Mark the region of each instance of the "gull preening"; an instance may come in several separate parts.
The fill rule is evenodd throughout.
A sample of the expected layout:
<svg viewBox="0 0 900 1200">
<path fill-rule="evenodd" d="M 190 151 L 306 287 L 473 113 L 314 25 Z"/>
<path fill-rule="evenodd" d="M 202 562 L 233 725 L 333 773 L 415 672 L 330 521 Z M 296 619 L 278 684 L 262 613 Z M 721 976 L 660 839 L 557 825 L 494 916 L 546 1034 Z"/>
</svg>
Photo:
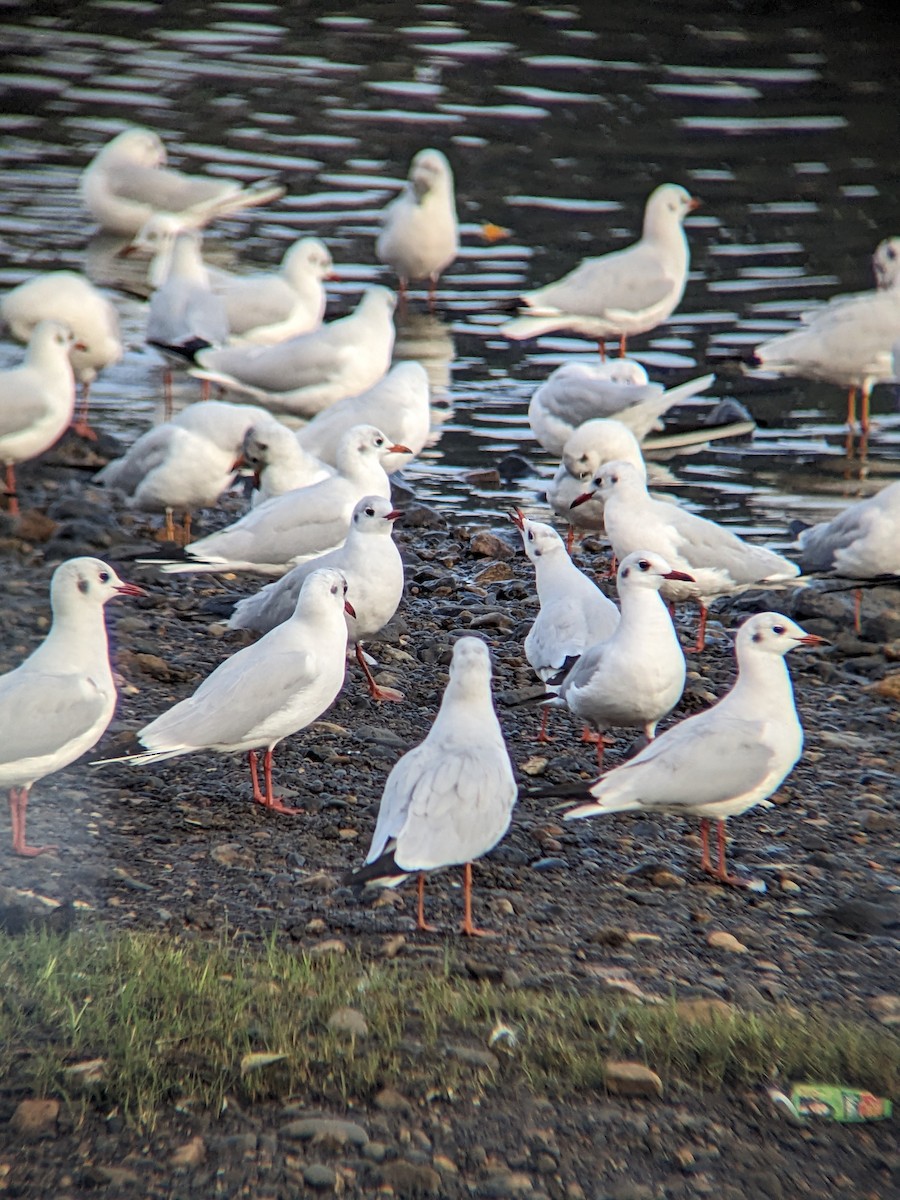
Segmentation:
<svg viewBox="0 0 900 1200">
<path fill-rule="evenodd" d="M 664 582 L 662 595 L 672 603 L 694 598 L 700 606 L 700 623 L 695 650 L 704 648 L 708 602 L 713 598 L 748 586 L 790 581 L 799 574 L 798 566 L 772 550 L 746 542 L 726 528 L 676 505 L 652 498 L 647 492 L 645 482 L 631 463 L 615 461 L 605 465 L 591 488 L 572 503 L 577 506 L 598 494 L 602 501 L 604 526 L 616 557 L 620 562 L 636 549 L 648 549 L 661 555 L 678 570 L 689 574 L 690 581 L 676 579 Z"/>
<path fill-rule="evenodd" d="M 271 414 L 263 411 L 245 435 L 241 449 L 242 463 L 253 471 L 255 488 L 252 497 L 253 506 L 292 490 L 313 485 L 333 476 L 334 470 L 305 450 L 298 442 L 293 431 L 279 421 Z"/>
<path fill-rule="evenodd" d="M 389 369 L 393 345 L 395 296 L 387 289 L 376 285 L 367 288 L 353 313 L 309 332 L 271 346 L 237 346 L 202 350 L 194 356 L 198 365 L 190 374 L 252 397 L 265 406 L 308 418 L 341 399 L 354 396 L 375 384 Z"/>
<path fill-rule="evenodd" d="M 103 369 L 121 360 L 123 352 L 118 315 L 114 306 L 83 274 L 71 271 L 54 271 L 35 276 L 12 289 L 0 298 L 0 317 L 17 340 L 27 343 L 40 320 L 51 319 L 66 325 L 74 337 L 69 352 L 75 378 L 81 386 L 81 405 L 73 428 L 83 436 L 94 437 L 87 420 L 91 385 Z"/>
<path fill-rule="evenodd" d="M 479 639 L 467 635 L 454 644 L 449 681 L 438 713 L 425 741 L 398 760 L 385 785 L 373 838 L 364 866 L 346 878 L 351 885 L 376 884 L 395 887 L 411 874 L 418 874 L 417 928 L 432 932 L 424 917 L 424 879 L 428 872 L 455 865 L 464 865 L 464 918 L 461 931 L 471 936 L 485 933 L 472 922 L 472 861 L 488 853 L 503 837 L 509 826 L 517 791 L 507 748 L 492 703 L 490 654 Z"/>
<path fill-rule="evenodd" d="M 56 569 L 51 580 L 50 595 L 53 621 L 47 637 L 18 668 L 0 677 L 0 787 L 8 789 L 14 853 L 31 858 L 56 849 L 55 845 L 28 846 L 26 836 L 26 812 L 30 791 L 34 783 L 72 763 L 98 742 L 112 719 L 117 697 L 110 661 L 103 606 L 116 595 L 145 596 L 143 589 L 122 581 L 106 563 L 96 558 L 80 557 L 66 561 Z"/>
<path fill-rule="evenodd" d="M 5 484 L 10 514 L 16 516 L 19 512 L 15 473 L 15 466 L 40 455 L 56 443 L 71 423 L 75 404 L 75 381 L 69 354 L 73 339 L 68 327 L 57 321 L 45 319 L 39 322 L 32 332 L 23 361 L 19 366 L 0 372 L 0 461 L 6 468 Z"/>
<path fill-rule="evenodd" d="M 539 613 L 525 639 L 524 649 L 527 660 L 542 681 L 548 683 L 574 658 L 579 656 L 590 646 L 611 637 L 619 623 L 619 610 L 588 577 L 573 563 L 559 534 L 549 525 L 528 519 L 520 509 L 514 509 L 510 517 L 521 533 L 524 549 L 535 570 L 535 581 L 540 608 Z M 546 741 L 546 724 L 549 711 L 545 706 L 538 741 Z"/>
<path fill-rule="evenodd" d="M 639 550 L 624 557 L 619 566 L 617 584 L 621 607 L 620 618 L 609 637 L 586 648 L 561 678 L 557 675 L 558 698 L 548 703 L 566 707 L 596 733 L 598 770 L 603 768 L 604 732 L 614 728 L 640 729 L 648 740 L 654 739 L 657 723 L 675 707 L 683 692 L 686 672 L 684 656 L 670 615 L 659 593 L 664 584 L 676 581 L 691 583 L 691 576 L 674 568 L 659 554 Z"/>
<path fill-rule="evenodd" d="M 500 333 L 517 340 L 565 329 L 597 339 L 603 354 L 605 337 L 617 337 L 624 356 L 627 337 L 650 331 L 668 319 L 680 303 L 685 288 L 689 266 L 689 248 L 683 229 L 684 218 L 700 203 L 681 186 L 667 183 L 656 188 L 646 202 L 641 239 L 626 248 L 583 261 L 578 267 L 558 281 L 521 295 L 521 315 L 500 327 Z"/>
<path fill-rule="evenodd" d="M 528 410 L 529 423 L 535 437 L 550 453 L 559 454 L 575 429 L 589 420 L 597 418 L 615 418 L 628 426 L 640 442 L 659 425 L 659 418 L 677 404 L 683 403 L 709 387 L 715 377 L 710 374 L 686 382 L 668 390 L 658 384 L 650 383 L 645 369 L 633 359 L 613 359 L 602 363 L 568 362 L 557 368 L 533 393 Z"/>
<path fill-rule="evenodd" d="M 254 801 L 270 810 L 290 814 L 304 810 L 287 806 L 272 790 L 272 762 L 274 749 L 280 741 L 314 722 L 336 699 L 344 680 L 347 630 L 343 612 L 353 612 L 346 598 L 346 582 L 338 570 L 316 570 L 303 584 L 293 615 L 255 643 L 240 650 L 220 664 L 191 695 L 145 726 L 137 735 L 146 752 L 98 763 L 148 764 L 204 750 L 248 754 Z M 257 752 L 263 749 L 264 791 L 259 786 Z"/>
<path fill-rule="evenodd" d="M 625 811 L 661 812 L 701 817 L 702 840 L 701 867 L 725 884 L 741 884 L 738 878 L 727 873 L 725 855 L 725 820 L 768 800 L 801 757 L 803 738 L 784 656 L 797 647 L 818 645 L 824 642 L 779 613 L 765 612 L 751 617 L 739 628 L 735 645 L 739 675 L 732 689 L 716 705 L 666 730 L 634 758 L 614 769 L 588 789 L 593 801 L 568 810 L 565 820 Z M 709 820 L 718 821 L 718 863 L 714 866 L 709 856 Z"/>
<path fill-rule="evenodd" d="M 410 281 L 427 280 L 429 285 L 429 306 L 434 307 L 438 278 L 456 258 L 459 248 L 458 224 L 455 203 L 453 174 L 445 154 L 435 149 L 423 149 L 414 156 L 403 191 L 384 210 L 381 230 L 376 241 L 376 254 L 380 261 L 390 266 L 397 276 L 401 301 L 405 298 Z"/>
<path fill-rule="evenodd" d="M 241 570 L 280 575 L 299 562 L 342 545 L 347 536 L 355 504 L 365 495 L 376 494 L 388 499 L 390 495 L 390 482 L 383 468 L 383 460 L 391 454 L 408 453 L 408 448 L 391 443 L 379 429 L 371 426 L 356 426 L 345 434 L 338 452 L 336 473 L 316 484 L 273 497 L 257 506 L 230 526 L 186 547 L 186 561 L 163 563 L 162 570 L 168 573 Z"/>
<path fill-rule="evenodd" d="M 258 422 L 271 419 L 266 411 L 257 407 L 209 400 L 189 405 L 168 421 L 155 426 L 139 437 L 122 457 L 111 461 L 94 477 L 93 482 L 115 490 L 123 496 L 128 507 L 135 510 L 166 513 L 166 538 L 175 540 L 174 511 L 184 511 L 183 534 L 185 541 L 189 541 L 192 512 L 213 505 L 235 480 L 235 464 L 241 452 L 246 432 Z"/>
<path fill-rule="evenodd" d="M 313 571 L 327 567 L 339 570 L 347 581 L 347 595 L 355 614 L 346 616 L 349 641 L 354 647 L 357 660 L 365 675 L 371 697 L 378 700 L 403 700 L 402 694 L 394 689 L 379 685 L 372 674 L 366 659 L 362 643 L 379 632 L 394 615 L 402 597 L 404 582 L 403 562 L 392 536 L 394 522 L 403 515 L 384 497 L 368 494 L 355 506 L 344 546 L 298 565 L 281 578 L 265 586 L 257 593 L 237 602 L 228 626 L 265 633 L 292 615 L 302 584 Z"/>
<path fill-rule="evenodd" d="M 571 550 L 576 528 L 598 530 L 603 529 L 603 503 L 599 495 L 574 507 L 573 502 L 581 496 L 608 461 L 629 461 L 645 481 L 647 477 L 647 468 L 638 442 L 631 430 L 620 421 L 613 418 L 596 418 L 578 426 L 568 438 L 564 446 L 560 465 L 546 488 L 547 501 L 556 513 L 570 524 L 566 547 Z"/>
<path fill-rule="evenodd" d="M 79 186 L 82 200 L 89 213 L 105 232 L 132 237 L 157 213 L 168 213 L 178 217 L 182 228 L 200 228 L 213 218 L 227 215 L 280 198 L 285 190 L 282 186 L 264 183 L 244 189 L 232 180 L 192 175 L 167 167 L 167 153 L 161 138 L 154 131 L 140 127 L 129 127 L 103 146 L 82 173 Z"/>
</svg>

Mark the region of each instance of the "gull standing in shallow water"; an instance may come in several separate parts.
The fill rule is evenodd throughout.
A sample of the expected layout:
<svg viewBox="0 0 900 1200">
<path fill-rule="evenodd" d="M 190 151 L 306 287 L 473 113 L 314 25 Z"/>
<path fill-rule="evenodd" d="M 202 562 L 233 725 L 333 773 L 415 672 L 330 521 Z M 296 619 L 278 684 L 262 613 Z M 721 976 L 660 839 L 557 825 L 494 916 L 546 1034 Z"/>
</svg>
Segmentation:
<svg viewBox="0 0 900 1200">
<path fill-rule="evenodd" d="M 799 573 L 799 568 L 784 557 L 764 547 L 749 544 L 722 526 L 671 503 L 655 500 L 647 494 L 646 485 L 632 464 L 620 460 L 606 464 L 594 482 L 594 487 L 572 502 L 574 507 L 598 495 L 603 501 L 604 525 L 615 555 L 619 561 L 637 548 L 647 548 L 661 555 L 679 570 L 689 574 L 691 582 L 675 579 L 664 584 L 662 595 L 672 603 L 694 598 L 700 606 L 700 624 L 695 648 L 698 652 L 704 648 L 708 601 L 716 596 L 733 592 L 743 587 L 793 580 Z"/>
<path fill-rule="evenodd" d="M 230 628 L 241 628 L 266 633 L 291 615 L 302 584 L 312 571 L 328 567 L 340 570 L 348 584 L 348 598 L 354 609 L 354 616 L 347 615 L 349 642 L 354 645 L 357 660 L 365 675 L 371 696 L 378 700 L 403 700 L 402 692 L 378 685 L 370 671 L 362 646 L 363 640 L 375 635 L 394 616 L 402 596 L 404 581 L 403 563 L 398 549 L 392 538 L 393 524 L 402 514 L 391 506 L 390 499 L 368 494 L 355 505 L 348 535 L 343 546 L 297 566 L 282 578 L 265 586 L 257 593 L 238 602 L 228 623 Z"/>
<path fill-rule="evenodd" d="M 611 637 L 619 623 L 619 610 L 572 561 L 559 535 L 551 526 L 530 520 L 517 507 L 510 517 L 520 531 L 526 553 L 535 568 L 535 580 L 540 607 L 538 615 L 525 639 L 524 648 L 526 658 L 540 679 L 546 683 L 589 647 Z M 538 741 L 547 741 L 546 728 L 549 709 L 544 707 Z"/>
<path fill-rule="evenodd" d="M 740 885 L 742 881 L 725 870 L 725 820 L 769 799 L 801 757 L 803 738 L 784 656 L 795 647 L 820 645 L 824 639 L 806 632 L 789 619 L 772 611 L 750 617 L 738 630 L 736 645 L 739 677 L 730 692 L 710 709 L 691 717 L 664 732 L 634 758 L 613 770 L 588 789 L 593 801 L 566 811 L 565 821 L 624 811 L 660 812 L 701 817 L 702 849 L 701 867 L 725 884 Z M 714 866 L 709 856 L 709 819 L 718 821 L 718 864 Z"/>
<path fill-rule="evenodd" d="M 550 682 L 558 684 L 558 698 L 549 702 L 556 706 L 564 706 L 597 732 L 597 769 L 602 769 L 605 730 L 622 727 L 641 729 L 648 740 L 654 739 L 657 723 L 675 707 L 683 692 L 686 673 L 684 655 L 671 619 L 659 592 L 668 581 L 692 582 L 690 576 L 671 567 L 661 555 L 639 550 L 625 557 L 618 568 L 617 582 L 621 606 L 621 617 L 610 637 L 587 648 L 567 670 Z"/>
<path fill-rule="evenodd" d="M 601 354 L 605 354 L 604 339 L 611 336 L 619 337 L 621 355 L 625 353 L 627 336 L 650 331 L 669 318 L 681 301 L 688 275 L 689 249 L 683 229 L 684 218 L 700 204 L 684 188 L 668 183 L 655 188 L 646 202 L 641 239 L 627 248 L 583 261 L 577 268 L 558 281 L 522 295 L 521 315 L 500 327 L 499 332 L 516 341 L 559 330 L 570 330 L 598 340 Z"/>
<path fill-rule="evenodd" d="M 404 191 L 384 209 L 381 229 L 376 242 L 376 253 L 379 260 L 391 267 L 398 276 L 400 302 L 405 301 L 408 284 L 412 280 L 426 279 L 429 285 L 429 308 L 434 308 L 438 278 L 458 255 L 459 239 L 452 170 L 444 154 L 436 149 L 423 149 L 413 157 Z"/>
<path fill-rule="evenodd" d="M 293 615 L 259 641 L 238 651 L 218 666 L 192 695 L 174 706 L 140 731 L 138 737 L 147 752 L 101 762 L 153 763 L 202 750 L 248 753 L 254 801 L 270 810 L 290 814 L 304 811 L 286 806 L 282 799 L 272 794 L 272 761 L 274 748 L 281 740 L 314 722 L 334 702 L 344 681 L 347 634 L 344 612 L 354 615 L 346 596 L 347 584 L 340 572 L 328 569 L 314 572 L 304 583 Z M 257 751 L 264 748 L 264 793 L 259 787 Z"/>
<path fill-rule="evenodd" d="M 276 199 L 284 194 L 285 187 L 263 183 L 245 189 L 232 180 L 190 175 L 166 166 L 167 156 L 162 140 L 154 131 L 141 127 L 129 127 L 115 137 L 102 148 L 82 173 L 79 186 L 82 201 L 89 212 L 105 232 L 132 237 L 157 213 L 168 213 L 179 217 L 182 228 L 201 228 L 210 220 Z"/>
<path fill-rule="evenodd" d="M 30 858 L 57 849 L 53 846 L 28 846 L 26 839 L 26 812 L 31 787 L 37 781 L 71 764 L 97 743 L 112 719 L 117 697 L 110 663 L 104 616 L 105 603 L 118 595 L 141 596 L 146 593 L 135 585 L 123 582 L 107 564 L 95 558 L 79 557 L 61 564 L 53 574 L 50 590 L 53 623 L 43 643 L 16 669 L 0 677 L 0 788 L 9 789 L 13 852 Z"/>
<path fill-rule="evenodd" d="M 395 887 L 410 874 L 418 873 L 417 927 L 425 932 L 434 930 L 424 920 L 424 882 L 426 872 L 464 863 L 464 918 L 461 931 L 472 936 L 486 933 L 471 922 L 472 861 L 488 853 L 507 832 L 516 798 L 516 785 L 509 756 L 492 702 L 490 657 L 487 647 L 478 639 L 467 635 L 454 644 L 449 681 L 436 719 L 424 742 L 400 758 L 386 781 L 372 843 L 364 866 L 345 878 L 352 887 L 372 883 Z"/>
<path fill-rule="evenodd" d="M 75 383 L 69 353 L 73 340 L 68 328 L 57 321 L 43 320 L 36 326 L 28 343 L 23 362 L 19 366 L 0 372 L 0 461 L 6 468 L 5 482 L 10 515 L 17 516 L 19 512 L 15 473 L 15 465 L 39 456 L 56 443 L 71 423 L 75 402 Z"/>
</svg>

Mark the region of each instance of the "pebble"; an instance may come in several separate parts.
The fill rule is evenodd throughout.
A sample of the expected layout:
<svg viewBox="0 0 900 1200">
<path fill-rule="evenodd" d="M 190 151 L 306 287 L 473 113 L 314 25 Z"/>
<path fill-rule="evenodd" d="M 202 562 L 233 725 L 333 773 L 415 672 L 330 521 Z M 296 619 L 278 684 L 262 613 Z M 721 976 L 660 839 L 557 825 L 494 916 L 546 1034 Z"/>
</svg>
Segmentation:
<svg viewBox="0 0 900 1200">
<path fill-rule="evenodd" d="M 408 1113 L 412 1111 L 412 1105 L 408 1099 L 396 1089 L 389 1087 L 383 1087 L 374 1098 L 374 1105 L 382 1111 Z"/>
<path fill-rule="evenodd" d="M 196 1135 L 186 1143 L 176 1148 L 170 1156 L 170 1164 L 177 1168 L 192 1168 L 198 1166 L 206 1160 L 206 1146 L 202 1137 Z"/>
<path fill-rule="evenodd" d="M 316 1139 L 321 1140 L 330 1140 L 340 1144 L 348 1143 L 364 1147 L 369 1140 L 366 1130 L 359 1124 L 347 1120 L 317 1117 L 306 1117 L 293 1120 L 279 1129 L 279 1136 L 304 1141 Z"/>
<path fill-rule="evenodd" d="M 875 1019 L 885 1026 L 900 1026 L 900 995 L 889 993 L 882 993 L 871 998 L 869 1006 L 870 1010 Z"/>
<path fill-rule="evenodd" d="M 402 1159 L 398 1159 L 384 1166 L 381 1171 L 381 1184 L 390 1188 L 399 1196 L 439 1195 L 441 1191 L 442 1183 L 440 1174 L 431 1166 L 415 1163 Z"/>
<path fill-rule="evenodd" d="M 607 1060 L 604 1067 L 605 1082 L 608 1091 L 617 1095 L 633 1097 L 660 1097 L 663 1092 L 662 1080 L 654 1071 L 639 1062 L 619 1060 Z"/>
<path fill-rule="evenodd" d="M 706 1024 L 721 1019 L 729 1019 L 735 1016 L 737 1011 L 733 1005 L 723 1000 L 716 998 L 697 997 L 678 1001 L 676 1005 L 676 1011 L 679 1017 L 686 1022 L 701 1023 Z"/>
<path fill-rule="evenodd" d="M 17 1133 L 26 1138 L 36 1138 L 55 1130 L 60 1110 L 60 1102 L 54 1099 L 30 1098 L 19 1102 L 9 1122 L 10 1127 Z"/>
<path fill-rule="evenodd" d="M 308 952 L 311 956 L 320 957 L 331 954 L 337 954 L 342 955 L 348 952 L 346 943 L 339 939 L 326 939 L 311 947 Z"/>
<path fill-rule="evenodd" d="M 533 1191 L 533 1182 L 527 1174 L 517 1171 L 501 1171 L 494 1174 L 477 1186 L 475 1195 L 486 1199 L 524 1195 Z"/>
<path fill-rule="evenodd" d="M 469 542 L 469 550 L 472 554 L 482 557 L 505 561 L 514 557 L 515 552 L 508 542 L 493 533 L 482 531 L 473 535 Z"/>
<path fill-rule="evenodd" d="M 447 1056 L 467 1064 L 495 1071 L 499 1068 L 499 1061 L 496 1055 L 486 1050 L 453 1044 L 444 1044 L 443 1051 Z"/>
<path fill-rule="evenodd" d="M 369 1030 L 368 1024 L 364 1016 L 359 1010 L 346 1006 L 340 1006 L 333 1011 L 327 1022 L 328 1027 L 331 1031 L 355 1037 L 364 1038 L 368 1036 Z"/>
<path fill-rule="evenodd" d="M 748 947 L 732 934 L 725 931 L 717 930 L 709 933 L 706 939 L 708 945 L 713 948 L 723 950 L 732 953 L 744 953 L 748 952 Z"/>
<path fill-rule="evenodd" d="M 337 1174 L 334 1169 L 324 1164 L 314 1163 L 304 1168 L 303 1175 L 304 1180 L 309 1186 L 318 1190 L 333 1189 L 337 1183 Z"/>
</svg>

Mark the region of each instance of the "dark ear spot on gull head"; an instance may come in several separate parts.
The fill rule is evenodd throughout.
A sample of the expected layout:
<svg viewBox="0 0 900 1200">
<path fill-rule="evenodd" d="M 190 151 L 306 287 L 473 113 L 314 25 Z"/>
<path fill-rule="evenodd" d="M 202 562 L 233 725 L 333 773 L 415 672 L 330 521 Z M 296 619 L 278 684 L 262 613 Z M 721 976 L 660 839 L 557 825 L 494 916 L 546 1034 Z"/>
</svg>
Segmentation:
<svg viewBox="0 0 900 1200">
<path fill-rule="evenodd" d="M 79 591 L 83 594 L 87 594 L 90 589 L 90 585 L 88 580 L 84 578 L 80 578 L 77 585 Z"/>
</svg>

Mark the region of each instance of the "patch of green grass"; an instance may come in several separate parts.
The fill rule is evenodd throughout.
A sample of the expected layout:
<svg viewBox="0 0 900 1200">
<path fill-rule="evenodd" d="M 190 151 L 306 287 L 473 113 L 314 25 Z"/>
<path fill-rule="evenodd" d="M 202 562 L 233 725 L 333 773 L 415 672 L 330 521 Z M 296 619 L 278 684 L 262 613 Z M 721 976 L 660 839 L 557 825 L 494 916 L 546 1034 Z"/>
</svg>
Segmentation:
<svg viewBox="0 0 900 1200">
<path fill-rule="evenodd" d="M 449 960 L 437 968 L 401 958 L 372 965 L 351 954 L 313 958 L 272 941 L 262 950 L 234 944 L 163 939 L 147 934 L 111 935 L 78 933 L 65 939 L 38 933 L 15 939 L 0 937 L 0 1072 L 9 1091 L 96 1099 L 147 1125 L 172 1104 L 219 1108 L 229 1095 L 245 1100 L 298 1095 L 309 1101 L 367 1099 L 375 1089 L 400 1078 L 409 1093 L 492 1086 L 495 1072 L 446 1057 L 442 1045 L 449 1040 L 486 1049 L 494 1032 L 499 1077 L 550 1094 L 602 1088 L 605 1057 L 640 1058 L 668 1083 L 678 1080 L 710 1087 L 807 1078 L 847 1083 L 895 1096 L 900 1078 L 900 1038 L 873 1023 L 855 1024 L 822 1013 L 773 1008 L 762 1014 L 720 1011 L 694 1021 L 674 1002 L 656 1005 L 559 989 L 505 989 L 459 977 Z M 343 1004 L 361 1010 L 370 1028 L 367 1038 L 353 1038 L 328 1030 L 328 1017 Z M 104 1060 L 92 1079 L 70 1068 L 94 1059 Z M 265 1053 L 284 1057 L 263 1066 L 246 1056 Z"/>
</svg>

